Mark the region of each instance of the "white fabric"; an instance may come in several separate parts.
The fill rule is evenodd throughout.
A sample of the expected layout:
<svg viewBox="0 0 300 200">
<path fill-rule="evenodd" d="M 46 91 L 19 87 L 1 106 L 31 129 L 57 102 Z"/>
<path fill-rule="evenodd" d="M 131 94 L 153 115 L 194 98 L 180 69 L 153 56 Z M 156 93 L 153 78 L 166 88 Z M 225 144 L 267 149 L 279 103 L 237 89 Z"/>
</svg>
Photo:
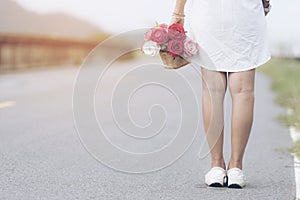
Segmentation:
<svg viewBox="0 0 300 200">
<path fill-rule="evenodd" d="M 200 55 L 191 59 L 194 63 L 208 69 L 212 70 L 234 72 L 248 70 L 259 66 L 267 62 L 271 57 L 270 55 L 267 28 L 266 17 L 263 9 L 262 0 L 187 0 L 185 28 L 188 31 L 187 35 L 198 42 L 200 46 Z"/>
</svg>

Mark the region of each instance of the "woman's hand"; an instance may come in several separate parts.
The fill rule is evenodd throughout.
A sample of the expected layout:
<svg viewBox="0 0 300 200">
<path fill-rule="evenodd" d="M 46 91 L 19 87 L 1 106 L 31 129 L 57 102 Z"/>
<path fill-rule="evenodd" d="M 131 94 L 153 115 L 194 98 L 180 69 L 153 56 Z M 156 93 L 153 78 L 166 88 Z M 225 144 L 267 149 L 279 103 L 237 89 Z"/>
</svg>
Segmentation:
<svg viewBox="0 0 300 200">
<path fill-rule="evenodd" d="M 270 11 L 271 7 L 270 0 L 261 0 L 263 1 L 263 5 L 265 12 L 265 17 Z"/>
<path fill-rule="evenodd" d="M 182 25 L 183 27 L 184 25 L 184 18 L 177 18 L 174 16 L 171 18 L 170 25 L 178 23 Z"/>
</svg>

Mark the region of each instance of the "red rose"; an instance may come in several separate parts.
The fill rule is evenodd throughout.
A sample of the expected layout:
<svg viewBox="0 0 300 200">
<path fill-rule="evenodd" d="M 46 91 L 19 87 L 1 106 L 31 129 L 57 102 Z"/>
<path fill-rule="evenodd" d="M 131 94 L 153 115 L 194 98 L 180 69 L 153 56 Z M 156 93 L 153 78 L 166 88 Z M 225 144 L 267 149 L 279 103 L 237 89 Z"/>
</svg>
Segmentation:
<svg viewBox="0 0 300 200">
<path fill-rule="evenodd" d="M 183 40 L 187 37 L 186 36 L 183 26 L 181 24 L 175 23 L 168 27 L 168 34 L 171 39 L 178 40 Z"/>
<path fill-rule="evenodd" d="M 168 46 L 167 49 L 171 54 L 173 57 L 177 57 L 176 56 L 181 54 L 183 51 L 184 44 L 182 40 L 171 40 L 168 42 Z"/>
<path fill-rule="evenodd" d="M 166 29 L 160 28 L 155 28 L 152 30 L 151 39 L 151 40 L 159 44 L 163 44 L 167 42 L 168 40 L 168 33 Z"/>
</svg>

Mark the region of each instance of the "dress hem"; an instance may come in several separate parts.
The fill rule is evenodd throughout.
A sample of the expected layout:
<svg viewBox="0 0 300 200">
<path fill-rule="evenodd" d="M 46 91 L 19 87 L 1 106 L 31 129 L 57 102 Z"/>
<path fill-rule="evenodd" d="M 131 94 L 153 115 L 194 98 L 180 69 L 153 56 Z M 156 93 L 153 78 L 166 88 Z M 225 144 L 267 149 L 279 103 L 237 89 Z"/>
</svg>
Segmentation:
<svg viewBox="0 0 300 200">
<path fill-rule="evenodd" d="M 271 56 L 268 56 L 267 59 L 262 62 L 259 63 L 259 64 L 243 69 L 230 70 L 226 69 L 221 69 L 215 68 L 217 69 L 212 69 L 206 66 L 202 65 L 199 66 L 212 71 L 229 72 L 240 72 L 250 70 L 258 67 L 265 64 L 266 63 L 271 59 Z"/>
</svg>

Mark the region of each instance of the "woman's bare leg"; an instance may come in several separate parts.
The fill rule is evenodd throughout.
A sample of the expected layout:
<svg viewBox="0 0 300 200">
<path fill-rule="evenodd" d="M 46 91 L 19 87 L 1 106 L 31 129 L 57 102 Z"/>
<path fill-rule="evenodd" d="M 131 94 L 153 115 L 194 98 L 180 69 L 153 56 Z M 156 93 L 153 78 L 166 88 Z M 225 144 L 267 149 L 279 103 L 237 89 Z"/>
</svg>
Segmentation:
<svg viewBox="0 0 300 200">
<path fill-rule="evenodd" d="M 226 169 L 226 167 L 223 155 L 223 146 L 224 124 L 224 112 L 223 110 L 224 98 L 227 86 L 227 79 L 226 72 L 221 72 L 208 70 L 204 68 L 201 68 L 202 74 L 202 112 L 205 132 L 207 141 L 211 151 L 209 152 L 211 153 L 212 167 L 218 166 Z"/>
<path fill-rule="evenodd" d="M 251 130 L 253 121 L 254 97 L 254 89 L 255 73 L 255 69 L 241 72 L 230 72 L 228 76 L 229 89 L 231 94 L 232 100 L 232 108 L 231 131 L 231 158 L 228 167 L 228 169 L 235 167 L 242 169 L 243 158 L 245 150 Z"/>
</svg>

